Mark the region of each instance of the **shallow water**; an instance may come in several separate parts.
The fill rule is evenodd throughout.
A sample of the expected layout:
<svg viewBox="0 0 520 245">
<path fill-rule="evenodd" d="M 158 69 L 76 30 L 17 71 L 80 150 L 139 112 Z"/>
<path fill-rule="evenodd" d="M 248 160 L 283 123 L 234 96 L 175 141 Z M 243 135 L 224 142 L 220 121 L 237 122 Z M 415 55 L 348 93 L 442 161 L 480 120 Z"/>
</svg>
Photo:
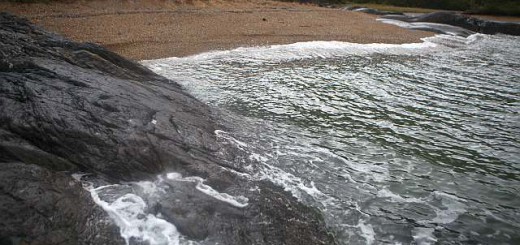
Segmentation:
<svg viewBox="0 0 520 245">
<path fill-rule="evenodd" d="M 222 121 L 231 127 L 228 138 L 250 157 L 238 163 L 255 178 L 266 178 L 284 187 L 302 201 L 321 210 L 328 224 L 342 244 L 453 243 L 520 244 L 520 72 L 520 39 L 516 37 L 474 35 L 467 38 L 440 36 L 425 39 L 421 44 L 395 45 L 377 44 L 367 45 L 336 42 L 314 42 L 258 48 L 248 48 L 210 53 L 184 58 L 173 58 L 142 62 L 153 70 L 180 83 L 195 96 L 222 111 Z"/>
</svg>

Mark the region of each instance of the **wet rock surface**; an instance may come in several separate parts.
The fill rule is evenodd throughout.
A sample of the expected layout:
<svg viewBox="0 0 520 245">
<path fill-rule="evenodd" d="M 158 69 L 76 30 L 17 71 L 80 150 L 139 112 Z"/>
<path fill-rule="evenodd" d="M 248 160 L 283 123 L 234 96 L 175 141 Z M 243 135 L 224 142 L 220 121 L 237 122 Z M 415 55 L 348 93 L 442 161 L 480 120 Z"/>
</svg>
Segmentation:
<svg viewBox="0 0 520 245">
<path fill-rule="evenodd" d="M 139 64 L 125 59 L 95 44 L 75 43 L 31 25 L 28 21 L 2 12 L 0 19 L 0 242 L 8 244 L 124 244 L 118 232 L 118 228 L 100 208 L 94 204 L 89 193 L 70 174 L 80 171 L 90 173 L 107 184 L 150 179 L 158 174 L 172 171 L 191 176 L 199 176 L 206 179 L 206 183 L 219 191 L 247 197 L 250 203 L 244 208 L 234 207 L 203 195 L 192 186 L 177 186 L 177 197 L 184 199 L 182 205 L 171 202 L 158 203 L 151 212 L 160 212 L 188 238 L 206 244 L 220 243 L 225 244 L 333 244 L 335 239 L 326 229 L 321 215 L 314 209 L 304 206 L 282 189 L 267 182 L 252 181 L 234 174 L 243 170 L 218 156 L 222 150 L 216 139 L 215 130 L 221 128 L 213 117 L 214 111 L 188 94 L 176 83 L 157 75 Z"/>
<path fill-rule="evenodd" d="M 350 6 L 343 9 L 355 12 L 359 12 L 376 15 L 403 15 L 403 13 L 399 12 L 388 11 L 384 11 L 375 9 L 362 7 L 356 6 Z"/>
<path fill-rule="evenodd" d="M 520 35 L 520 23 L 504 22 L 492 21 L 484 20 L 461 14 L 454 12 L 436 12 L 432 13 L 417 16 L 397 15 L 385 15 L 381 17 L 384 19 L 389 19 L 412 23 L 422 24 L 417 28 L 413 28 L 414 26 L 409 26 L 413 29 L 428 30 L 440 33 L 445 33 L 449 34 L 454 32 L 453 28 L 454 27 L 462 28 L 471 31 L 466 33 L 458 31 L 464 36 L 471 32 L 476 32 L 486 34 L 495 34 Z M 448 25 L 453 27 L 444 27 L 441 25 Z"/>
<path fill-rule="evenodd" d="M 1 237 L 0 244 L 17 244 L 23 241 L 34 244 L 124 244 L 118 229 L 104 213 L 104 211 L 93 202 L 88 192 L 85 192 L 80 183 L 73 180 L 69 175 L 62 172 L 53 172 L 36 165 L 17 162 L 9 163 L 3 162 L 0 169 L 0 233 Z"/>
</svg>

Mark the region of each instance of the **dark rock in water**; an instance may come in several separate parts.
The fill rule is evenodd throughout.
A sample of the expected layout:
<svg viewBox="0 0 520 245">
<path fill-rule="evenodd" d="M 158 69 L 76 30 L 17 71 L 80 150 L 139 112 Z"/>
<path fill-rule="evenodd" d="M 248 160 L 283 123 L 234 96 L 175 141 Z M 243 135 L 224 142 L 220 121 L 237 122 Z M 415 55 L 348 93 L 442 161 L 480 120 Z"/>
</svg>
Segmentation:
<svg viewBox="0 0 520 245">
<path fill-rule="evenodd" d="M 511 35 L 520 35 L 520 23 L 506 22 L 491 21 L 479 19 L 453 12 L 436 12 L 432 13 L 416 16 L 387 15 L 381 18 L 397 20 L 414 23 L 434 23 L 450 25 L 466 29 L 475 32 L 487 34 L 497 34 L 499 33 Z"/>
<path fill-rule="evenodd" d="M 461 27 L 444 24 L 437 23 L 421 22 L 407 22 L 402 20 L 408 18 L 405 16 L 399 16 L 389 15 L 379 19 L 381 21 L 385 23 L 397 25 L 404 28 L 415 30 L 429 31 L 441 34 L 445 34 L 466 37 L 476 33 L 475 32 L 465 29 Z"/>
<path fill-rule="evenodd" d="M 171 171 L 207 178 L 206 183 L 221 192 L 229 192 L 247 197 L 250 203 L 242 209 L 203 195 L 193 185 L 175 186 L 177 197 L 185 198 L 182 205 L 164 201 L 156 204 L 155 211 L 160 212 L 188 238 L 206 243 L 237 244 L 335 244 L 333 236 L 327 232 L 321 215 L 315 210 L 300 203 L 288 193 L 267 182 L 253 182 L 240 177 L 234 172 L 243 170 L 223 159 L 217 153 L 222 151 L 215 135 L 215 129 L 219 128 L 209 107 L 187 94 L 178 84 L 154 73 L 139 64 L 125 59 L 97 45 L 75 43 L 31 25 L 28 21 L 2 12 L 0 19 L 0 243 L 56 244 L 119 244 L 123 242 L 116 227 L 104 212 L 93 203 L 89 193 L 70 177 L 73 172 L 80 171 L 94 174 L 98 179 L 112 183 L 155 178 L 157 174 Z"/>
<path fill-rule="evenodd" d="M 369 8 L 362 7 L 356 6 L 351 6 L 343 9 L 355 12 L 359 12 L 376 15 L 403 15 L 403 13 L 399 12 L 385 11 Z"/>
</svg>

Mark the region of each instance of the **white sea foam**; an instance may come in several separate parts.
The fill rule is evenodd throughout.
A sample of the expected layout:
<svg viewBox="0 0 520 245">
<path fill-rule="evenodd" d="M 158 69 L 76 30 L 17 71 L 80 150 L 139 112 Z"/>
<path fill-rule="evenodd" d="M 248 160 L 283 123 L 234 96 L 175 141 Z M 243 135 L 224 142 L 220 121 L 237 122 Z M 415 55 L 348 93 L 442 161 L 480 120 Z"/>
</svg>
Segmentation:
<svg viewBox="0 0 520 245">
<path fill-rule="evenodd" d="M 388 198 L 391 202 L 402 203 L 420 203 L 425 204 L 431 208 L 436 213 L 436 217 L 430 220 L 422 220 L 418 223 L 429 224 L 447 224 L 452 222 L 456 220 L 458 216 L 466 211 L 466 205 L 464 204 L 464 200 L 449 194 L 442 192 L 436 191 L 432 192 L 429 196 L 424 198 L 404 197 L 388 190 L 389 189 L 383 188 L 376 193 L 378 197 Z M 440 200 L 442 207 L 438 207 L 431 204 L 435 200 Z"/>
<path fill-rule="evenodd" d="M 299 188 L 304 191 L 308 194 L 312 196 L 324 196 L 324 195 L 321 191 L 317 189 L 314 182 L 312 180 L 310 183 L 310 187 L 308 187 L 303 183 L 300 182 L 298 185 Z"/>
<path fill-rule="evenodd" d="M 109 202 L 102 199 L 98 194 L 104 189 L 112 187 L 118 187 L 118 185 L 111 185 L 109 186 L 103 186 L 96 188 L 88 188 L 95 203 L 102 207 L 108 214 L 120 229 L 121 236 L 124 238 L 127 245 L 132 238 L 148 242 L 151 244 L 178 245 L 180 240 L 180 234 L 174 225 L 164 220 L 146 212 L 147 205 L 143 199 L 137 195 L 128 193 L 118 197 L 115 201 Z"/>
<path fill-rule="evenodd" d="M 221 193 L 215 190 L 210 186 L 204 184 L 204 179 L 197 177 L 182 177 L 182 175 L 178 173 L 168 173 L 167 176 L 168 179 L 176 181 L 181 181 L 192 182 L 196 183 L 196 189 L 207 195 L 208 195 L 216 199 L 227 203 L 240 208 L 246 207 L 248 204 L 248 198 L 241 196 L 233 196 L 226 193 Z"/>
<path fill-rule="evenodd" d="M 277 167 L 269 165 L 265 162 L 260 162 L 261 165 L 260 172 L 256 173 L 254 177 L 260 180 L 265 179 L 270 181 L 284 188 L 284 190 L 290 192 L 295 198 L 302 199 L 301 190 L 297 186 L 302 183 L 301 178 L 295 176 Z"/>
<path fill-rule="evenodd" d="M 417 227 L 412 230 L 412 236 L 414 240 L 415 244 L 423 245 L 427 245 L 436 243 L 437 239 L 433 234 L 435 230 L 436 229 L 432 228 Z"/>
<path fill-rule="evenodd" d="M 155 196 L 160 195 L 166 193 L 166 191 L 164 188 L 157 186 L 159 185 L 157 184 L 162 182 L 159 179 L 158 183 L 154 182 L 148 181 L 144 181 L 134 182 L 134 184 L 140 188 L 142 192 L 143 193 L 150 196 Z"/>
<path fill-rule="evenodd" d="M 268 160 L 268 158 L 257 153 L 251 153 L 249 157 L 250 160 L 255 160 L 259 162 L 267 162 Z"/>
<path fill-rule="evenodd" d="M 487 37 L 489 37 L 489 35 L 478 33 L 471 35 L 467 37 L 467 42 L 465 43 L 469 44 L 473 44 L 471 43 L 477 42 Z"/>
<path fill-rule="evenodd" d="M 195 244 L 191 241 L 187 240 L 179 233 L 174 225 L 163 219 L 160 213 L 156 215 L 149 213 L 149 205 L 147 202 L 160 200 L 163 195 L 167 197 L 169 186 L 176 181 L 192 182 L 196 183 L 195 188 L 199 191 L 218 200 L 240 208 L 242 208 L 248 205 L 248 198 L 241 196 L 233 196 L 226 193 L 220 193 L 204 183 L 204 179 L 195 176 L 189 177 L 183 177 L 178 173 L 173 172 L 163 175 L 159 175 L 156 181 L 147 181 L 131 182 L 124 184 L 107 185 L 94 188 L 91 183 L 82 180 L 83 174 L 79 173 L 71 175 L 74 179 L 81 182 L 85 189 L 89 191 L 94 202 L 103 209 L 120 229 L 121 235 L 125 240 L 128 245 L 131 240 L 143 241 L 153 245 L 176 245 L 180 243 L 185 244 Z M 164 182 L 169 181 L 169 185 Z"/>
<path fill-rule="evenodd" d="M 379 18 L 377 20 L 387 24 L 395 25 L 403 28 L 416 29 L 433 29 L 437 28 L 442 30 L 447 34 L 440 34 L 429 37 L 423 38 L 424 43 L 436 44 L 451 47 L 461 47 L 465 45 L 471 44 L 489 36 L 489 35 L 479 33 L 475 33 L 468 36 L 467 37 L 459 36 L 459 34 L 467 34 L 472 33 L 466 29 L 459 27 L 445 24 L 425 22 L 407 22 L 398 20 Z"/>
<path fill-rule="evenodd" d="M 407 203 L 411 202 L 416 203 L 424 203 L 424 201 L 420 199 L 411 197 L 410 198 L 406 198 L 392 192 L 385 188 L 378 191 L 377 194 L 378 197 L 388 198 L 393 202 L 402 202 Z"/>
<path fill-rule="evenodd" d="M 426 40 L 420 43 L 392 44 L 378 43 L 364 44 L 336 41 L 319 41 L 301 42 L 290 44 L 255 47 L 244 47 L 231 50 L 221 51 L 213 51 L 181 58 L 175 57 L 153 60 L 145 60 L 141 62 L 153 70 L 161 74 L 168 65 L 179 63 L 195 63 L 210 60 L 226 60 L 256 62 L 276 62 L 316 58 L 329 58 L 348 55 L 365 55 L 374 53 L 397 54 L 407 55 L 415 52 L 435 47 L 438 45 Z"/>
<path fill-rule="evenodd" d="M 412 55 L 421 54 L 433 50 L 438 47 L 458 47 L 469 44 L 481 39 L 487 35 L 477 33 L 466 37 L 462 37 L 454 35 L 465 29 L 457 27 L 440 24 L 430 23 L 410 23 L 398 20 L 382 19 L 378 19 L 385 23 L 392 24 L 407 28 L 420 28 L 436 26 L 445 30 L 453 30 L 451 35 L 444 34 L 440 34 L 429 37 L 421 38 L 422 42 L 399 44 L 373 43 L 369 44 L 365 44 L 336 41 L 319 41 L 299 42 L 291 44 L 251 47 L 242 47 L 231 50 L 217 51 L 212 51 L 185 57 L 174 57 L 152 60 L 144 60 L 140 62 L 159 74 L 171 76 L 169 67 L 176 64 L 199 64 L 206 61 L 227 61 L 253 63 L 274 62 L 283 62 L 287 61 L 317 58 L 329 58 L 356 55 L 362 56 L 377 53 L 393 55 Z M 183 77 L 183 79 L 193 79 L 189 77 Z"/>
<path fill-rule="evenodd" d="M 371 224 L 365 224 L 363 220 L 359 220 L 357 227 L 359 228 L 361 232 L 361 236 L 365 238 L 366 242 L 367 245 L 373 244 L 375 240 L 375 233 Z"/>
<path fill-rule="evenodd" d="M 168 179 L 172 179 L 174 180 L 178 179 L 182 179 L 182 175 L 180 173 L 174 172 L 170 172 L 172 173 L 167 173 L 166 176 Z"/>
<path fill-rule="evenodd" d="M 376 182 L 386 183 L 390 176 L 389 171 L 387 166 L 383 164 L 384 165 L 366 164 L 353 162 L 346 159 L 332 152 L 328 149 L 321 147 L 313 149 L 313 150 L 320 153 L 327 155 L 327 156 L 340 161 L 346 165 L 349 168 L 356 171 L 358 174 L 362 172 L 362 178 L 369 179 Z M 348 178 L 352 178 L 349 175 Z M 352 181 L 356 182 L 355 180 Z"/>
<path fill-rule="evenodd" d="M 214 132 L 217 137 L 217 138 L 221 138 L 226 140 L 231 143 L 237 147 L 242 150 L 244 150 L 247 148 L 247 144 L 238 140 L 231 136 L 226 132 L 221 130 L 215 130 L 215 132 Z"/>
<path fill-rule="evenodd" d="M 251 152 L 253 153 L 249 153 L 249 160 L 257 163 L 257 165 L 259 172 L 253 173 L 253 176 L 247 174 L 248 177 L 258 180 L 262 180 L 266 179 L 284 188 L 284 190 L 293 194 L 293 196 L 301 200 L 302 196 L 302 191 L 317 200 L 323 200 L 328 197 L 319 190 L 312 181 L 307 186 L 303 179 L 298 177 L 279 168 L 268 164 L 270 158 L 257 153 Z M 225 140 L 241 150 L 249 152 L 247 144 L 233 137 L 228 133 L 221 130 L 216 130 L 215 133 L 217 137 Z M 197 182 L 197 186 L 202 183 L 198 179 L 188 178 L 182 178 L 180 175 L 175 178 L 186 180 L 193 180 Z M 254 171 L 254 168 L 250 164 L 244 168 L 250 171 Z M 200 191 L 204 191 L 201 188 Z"/>
<path fill-rule="evenodd" d="M 255 153 L 251 154 L 250 158 L 257 160 L 259 165 L 258 172 L 253 175 L 253 178 L 257 180 L 268 180 L 275 184 L 284 188 L 284 190 L 290 192 L 296 199 L 302 200 L 306 196 L 310 197 L 319 202 L 324 203 L 330 202 L 332 198 L 321 191 L 316 187 L 314 181 L 307 181 L 304 179 L 296 176 L 280 168 L 267 163 L 267 161 L 270 159 L 261 155 Z"/>
</svg>

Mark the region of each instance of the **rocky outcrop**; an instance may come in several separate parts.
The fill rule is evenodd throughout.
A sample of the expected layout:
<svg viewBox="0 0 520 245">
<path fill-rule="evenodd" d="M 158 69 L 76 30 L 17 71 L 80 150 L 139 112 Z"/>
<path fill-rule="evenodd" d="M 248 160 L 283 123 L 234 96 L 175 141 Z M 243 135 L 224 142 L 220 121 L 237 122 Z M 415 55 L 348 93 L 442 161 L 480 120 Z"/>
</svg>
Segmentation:
<svg viewBox="0 0 520 245">
<path fill-rule="evenodd" d="M 186 202 L 182 205 L 166 201 L 155 207 L 189 239 L 224 244 L 332 244 L 335 240 L 327 231 L 319 212 L 303 205 L 280 188 L 267 182 L 252 182 L 235 173 L 242 171 L 241 167 L 222 159 L 217 152 L 224 152 L 215 135 L 215 130 L 221 127 L 215 121 L 211 109 L 188 94 L 176 83 L 154 73 L 139 64 L 125 59 L 95 44 L 75 43 L 31 25 L 28 21 L 3 12 L 0 16 L 0 237 L 1 243 L 50 244 L 122 244 L 118 229 L 106 214 L 93 203 L 89 194 L 70 174 L 78 171 L 90 173 L 97 179 L 106 183 L 152 179 L 158 174 L 170 171 L 207 178 L 206 183 L 219 191 L 242 195 L 250 199 L 247 208 L 238 209 L 200 195 L 192 186 L 176 188 L 178 197 L 186 197 Z M 232 155 L 233 149 L 223 150 Z M 249 191 L 255 186 L 258 191 Z"/>
<path fill-rule="evenodd" d="M 492 21 L 475 18 L 470 16 L 451 11 L 442 11 L 414 16 L 408 15 L 398 12 L 381 11 L 376 9 L 367 8 L 354 6 L 354 7 L 343 8 L 346 10 L 376 15 L 380 15 L 382 20 L 394 20 L 392 21 L 386 21 L 386 23 L 394 24 L 409 29 L 429 31 L 444 34 L 464 36 L 468 36 L 475 33 L 494 34 L 520 35 L 520 23 Z"/>
<path fill-rule="evenodd" d="M 344 10 L 347 10 L 355 12 L 359 12 L 376 15 L 403 15 L 403 13 L 399 12 L 388 11 L 384 11 L 370 8 L 355 6 L 352 6 L 344 8 Z"/>
<path fill-rule="evenodd" d="M 394 19 L 390 18 L 386 18 L 387 16 L 382 17 L 384 18 L 377 19 L 384 23 L 396 25 L 405 28 L 413 30 L 419 30 L 432 32 L 441 34 L 445 34 L 464 37 L 467 37 L 475 33 L 475 32 L 456 26 L 449 25 L 445 24 L 434 23 L 422 22 L 407 22 L 396 19 L 403 19 L 399 18 Z M 389 16 L 392 17 L 394 16 Z"/>
<path fill-rule="evenodd" d="M 520 23 L 489 21 L 475 18 L 455 12 L 435 12 L 433 13 L 425 14 L 417 16 L 395 15 L 386 15 L 381 18 L 385 19 L 389 19 L 412 23 L 420 23 L 427 27 L 427 23 L 434 23 L 453 26 L 463 28 L 470 31 L 486 34 L 499 34 L 499 33 L 511 35 L 520 35 Z"/>
</svg>

